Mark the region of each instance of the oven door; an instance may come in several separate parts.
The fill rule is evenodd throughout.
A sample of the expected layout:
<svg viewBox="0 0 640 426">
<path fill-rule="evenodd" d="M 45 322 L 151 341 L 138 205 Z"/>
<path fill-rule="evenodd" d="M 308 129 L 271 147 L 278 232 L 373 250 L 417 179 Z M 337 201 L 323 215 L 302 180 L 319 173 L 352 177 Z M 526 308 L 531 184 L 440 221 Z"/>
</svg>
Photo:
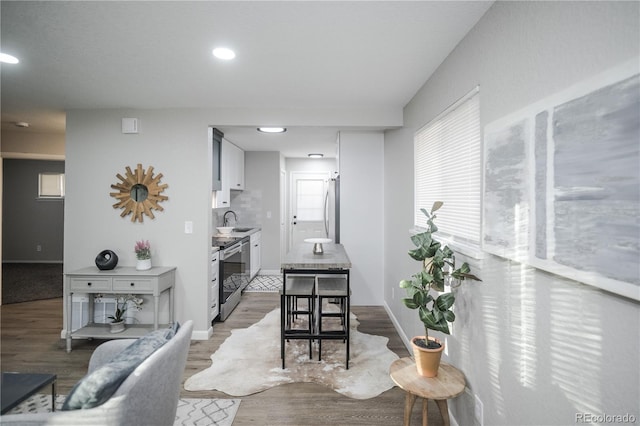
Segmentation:
<svg viewBox="0 0 640 426">
<path fill-rule="evenodd" d="M 221 293 L 221 303 L 226 303 L 229 298 L 235 293 L 244 289 L 248 283 L 249 253 L 249 243 L 243 241 L 224 249 L 220 261 L 220 276 L 222 285 L 220 289 Z"/>
</svg>

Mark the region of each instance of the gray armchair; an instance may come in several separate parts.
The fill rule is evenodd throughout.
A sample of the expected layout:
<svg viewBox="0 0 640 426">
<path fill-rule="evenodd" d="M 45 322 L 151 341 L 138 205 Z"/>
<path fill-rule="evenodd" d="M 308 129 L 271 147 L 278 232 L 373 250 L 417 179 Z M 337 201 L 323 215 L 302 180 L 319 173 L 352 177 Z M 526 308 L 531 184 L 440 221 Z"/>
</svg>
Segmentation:
<svg viewBox="0 0 640 426">
<path fill-rule="evenodd" d="M 122 383 L 111 397 L 103 404 L 93 408 L 45 413 L 5 415 L 0 417 L 0 424 L 13 425 L 134 425 L 138 426 L 142 425 L 157 426 L 174 424 L 182 379 L 189 349 L 193 325 L 192 321 L 186 321 L 173 337 L 142 362 Z M 90 360 L 88 373 L 92 372 L 110 360 L 136 339 L 110 340 L 96 348 Z"/>
</svg>

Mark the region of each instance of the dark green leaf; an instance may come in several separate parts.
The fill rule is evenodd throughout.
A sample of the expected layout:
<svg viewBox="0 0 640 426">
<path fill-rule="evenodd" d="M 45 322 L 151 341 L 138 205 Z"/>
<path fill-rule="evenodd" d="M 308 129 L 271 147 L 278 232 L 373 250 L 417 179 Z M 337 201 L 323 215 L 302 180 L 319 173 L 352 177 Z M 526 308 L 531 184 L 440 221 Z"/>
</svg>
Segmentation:
<svg viewBox="0 0 640 426">
<path fill-rule="evenodd" d="M 423 287 L 428 287 L 431 283 L 433 280 L 433 276 L 427 272 L 426 271 L 422 271 L 420 275 L 420 277 L 421 283 Z"/>
<path fill-rule="evenodd" d="M 447 310 L 444 314 L 446 321 L 450 322 L 454 322 L 455 320 L 455 315 L 453 311 L 449 310 Z"/>
<path fill-rule="evenodd" d="M 417 234 L 411 236 L 411 240 L 416 247 L 427 247 L 431 245 L 432 238 L 430 234 L 428 232 L 425 232 Z"/>
<path fill-rule="evenodd" d="M 440 295 L 436 300 L 436 304 L 439 310 L 444 311 L 448 310 L 453 305 L 455 301 L 455 297 L 453 293 L 447 293 Z"/>
<path fill-rule="evenodd" d="M 417 309 L 419 306 L 414 303 L 413 299 L 403 298 L 402 301 L 406 307 L 407 307 L 411 309 Z"/>
</svg>

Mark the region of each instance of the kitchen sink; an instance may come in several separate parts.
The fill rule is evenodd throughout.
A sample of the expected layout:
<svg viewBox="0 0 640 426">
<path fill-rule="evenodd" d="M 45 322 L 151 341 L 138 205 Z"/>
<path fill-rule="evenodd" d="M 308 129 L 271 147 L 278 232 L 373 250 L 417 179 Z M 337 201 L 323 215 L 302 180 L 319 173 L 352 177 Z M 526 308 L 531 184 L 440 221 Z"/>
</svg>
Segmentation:
<svg viewBox="0 0 640 426">
<path fill-rule="evenodd" d="M 232 232 L 247 232 L 252 230 L 254 228 L 245 228 L 239 227 L 241 228 L 233 228 Z"/>
</svg>

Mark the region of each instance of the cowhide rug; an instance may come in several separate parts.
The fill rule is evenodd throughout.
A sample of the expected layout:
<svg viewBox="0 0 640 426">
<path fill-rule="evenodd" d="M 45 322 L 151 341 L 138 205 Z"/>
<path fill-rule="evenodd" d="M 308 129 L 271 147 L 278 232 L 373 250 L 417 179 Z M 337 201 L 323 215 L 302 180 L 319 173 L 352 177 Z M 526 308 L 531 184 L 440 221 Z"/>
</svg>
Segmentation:
<svg viewBox="0 0 640 426">
<path fill-rule="evenodd" d="M 231 335 L 211 357 L 212 363 L 211 367 L 190 377 L 184 384 L 187 391 L 217 390 L 233 396 L 244 396 L 259 392 L 285 383 L 308 382 L 324 385 L 346 396 L 357 399 L 365 399 L 374 397 L 395 386 L 389 376 L 389 365 L 399 357 L 387 348 L 388 338 L 362 333 L 357 330 L 358 320 L 351 314 L 351 354 L 348 371 L 345 367 L 345 344 L 340 340 L 325 340 L 322 344 L 322 361 L 317 360 L 317 343 L 314 343 L 313 360 L 309 359 L 308 340 L 291 340 L 286 343 L 286 369 L 281 369 L 280 346 L 280 309 L 276 309 L 248 328 L 232 330 Z"/>
</svg>

